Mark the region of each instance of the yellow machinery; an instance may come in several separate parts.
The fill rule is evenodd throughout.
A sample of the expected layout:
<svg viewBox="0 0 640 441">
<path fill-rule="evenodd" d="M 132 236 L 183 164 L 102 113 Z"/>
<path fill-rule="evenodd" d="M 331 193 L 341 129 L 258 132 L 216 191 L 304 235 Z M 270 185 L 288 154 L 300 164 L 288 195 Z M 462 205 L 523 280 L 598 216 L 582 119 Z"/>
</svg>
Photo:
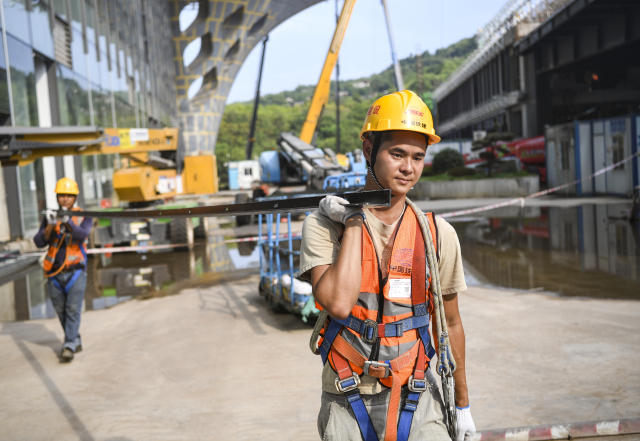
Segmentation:
<svg viewBox="0 0 640 441">
<path fill-rule="evenodd" d="M 308 144 L 312 143 L 314 133 L 320 118 L 323 108 L 328 101 L 330 92 L 331 76 L 338 59 L 339 52 L 346 29 L 355 4 L 356 0 L 345 0 L 324 65 L 309 108 L 307 116 L 302 128 L 299 139 L 300 139 Z"/>
<path fill-rule="evenodd" d="M 2 166 L 13 165 L 26 165 L 39 158 L 50 156 L 108 154 L 120 154 L 122 168 L 115 171 L 113 177 L 113 187 L 121 201 L 132 202 L 147 202 L 174 197 L 178 194 L 211 194 L 218 192 L 217 168 L 215 155 L 206 155 L 184 158 L 184 167 L 181 174 L 178 174 L 179 166 L 174 159 L 166 158 L 178 150 L 178 128 L 150 129 L 126 129 L 90 127 L 54 127 L 48 128 L 14 127 L 0 128 L 0 162 Z M 164 152 L 171 153 L 163 156 Z"/>
</svg>

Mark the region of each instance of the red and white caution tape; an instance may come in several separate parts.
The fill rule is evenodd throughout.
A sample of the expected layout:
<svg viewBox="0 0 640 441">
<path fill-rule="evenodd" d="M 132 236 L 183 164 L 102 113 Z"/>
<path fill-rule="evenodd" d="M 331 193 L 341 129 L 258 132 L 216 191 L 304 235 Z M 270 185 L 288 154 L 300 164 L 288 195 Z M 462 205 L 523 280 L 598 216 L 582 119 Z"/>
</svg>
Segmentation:
<svg viewBox="0 0 640 441">
<path fill-rule="evenodd" d="M 249 237 L 233 239 L 225 240 L 224 243 L 230 243 L 253 242 L 257 242 L 260 238 L 260 236 L 251 236 L 253 237 Z M 288 234 L 282 234 L 278 237 L 281 239 L 286 239 L 288 238 Z M 292 239 L 299 239 L 303 236 L 299 235 L 292 235 Z M 262 236 L 262 240 L 268 240 L 268 236 Z"/>
<path fill-rule="evenodd" d="M 640 151 L 616 163 L 599 170 L 592 174 L 584 178 L 578 179 L 568 183 L 545 190 L 534 193 L 530 195 L 495 204 L 488 205 L 480 207 L 452 212 L 439 214 L 437 215 L 443 218 L 453 217 L 471 214 L 490 210 L 506 206 L 517 204 L 524 206 L 526 200 L 531 199 L 558 191 L 575 185 L 583 181 L 591 179 L 612 170 L 622 164 L 627 162 L 640 155 Z"/>
<path fill-rule="evenodd" d="M 94 248 L 86 250 L 87 254 L 104 254 L 128 252 L 146 251 L 162 249 L 167 249 L 179 247 L 187 247 L 190 245 L 186 244 L 167 244 L 131 246 L 113 247 Z M 254 236 L 250 237 L 225 240 L 223 243 L 256 242 L 257 242 L 260 236 Z M 47 253 L 45 252 L 32 252 L 21 254 L 15 257 L 26 257 L 41 256 Z M 288 238 L 288 234 L 281 234 L 279 238 L 284 239 Z M 300 239 L 302 235 L 292 235 L 292 239 Z M 269 236 L 262 236 L 262 240 L 267 240 Z M 205 242 L 197 242 L 192 245 L 199 245 Z"/>
<path fill-rule="evenodd" d="M 628 419 L 598 421 L 578 423 L 563 424 L 492 430 L 477 432 L 473 438 L 473 441 L 492 441 L 507 440 L 530 441 L 539 441 L 569 439 L 599 437 L 597 436 L 623 435 L 640 433 L 640 419 L 636 418 Z"/>
</svg>

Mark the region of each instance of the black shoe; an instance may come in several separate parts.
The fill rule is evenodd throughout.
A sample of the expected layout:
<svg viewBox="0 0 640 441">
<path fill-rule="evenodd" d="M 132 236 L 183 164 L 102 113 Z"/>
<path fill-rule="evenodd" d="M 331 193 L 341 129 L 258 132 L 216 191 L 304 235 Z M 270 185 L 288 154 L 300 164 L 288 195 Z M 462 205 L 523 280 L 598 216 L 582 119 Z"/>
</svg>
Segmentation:
<svg viewBox="0 0 640 441">
<path fill-rule="evenodd" d="M 74 352 L 69 348 L 65 347 L 62 351 L 60 357 L 62 362 L 69 362 L 73 360 L 74 356 Z"/>
</svg>

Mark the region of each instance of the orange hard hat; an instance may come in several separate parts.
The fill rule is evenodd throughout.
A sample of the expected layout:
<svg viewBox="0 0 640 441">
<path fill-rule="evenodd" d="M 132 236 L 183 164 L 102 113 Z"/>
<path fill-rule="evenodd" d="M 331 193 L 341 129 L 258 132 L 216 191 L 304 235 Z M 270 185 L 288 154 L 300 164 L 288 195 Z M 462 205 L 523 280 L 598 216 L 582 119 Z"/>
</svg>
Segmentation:
<svg viewBox="0 0 640 441">
<path fill-rule="evenodd" d="M 55 189 L 55 194 L 69 194 L 78 195 L 79 191 L 77 182 L 67 177 L 65 177 L 57 181 Z"/>
</svg>

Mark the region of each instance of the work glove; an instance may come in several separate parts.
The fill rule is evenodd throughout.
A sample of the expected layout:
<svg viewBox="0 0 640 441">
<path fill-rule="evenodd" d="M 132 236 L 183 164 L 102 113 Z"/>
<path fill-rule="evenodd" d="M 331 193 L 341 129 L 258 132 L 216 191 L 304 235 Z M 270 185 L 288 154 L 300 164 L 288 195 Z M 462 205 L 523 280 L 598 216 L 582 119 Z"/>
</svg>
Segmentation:
<svg viewBox="0 0 640 441">
<path fill-rule="evenodd" d="M 63 224 L 68 222 L 70 218 L 70 216 L 66 214 L 60 216 L 60 222 L 64 223 Z M 68 211 L 64 208 L 61 208 L 61 211 Z"/>
<path fill-rule="evenodd" d="M 365 218 L 362 208 L 348 207 L 349 202 L 346 200 L 337 196 L 332 195 L 328 195 L 323 199 L 321 201 L 319 207 L 319 211 L 324 215 L 330 218 L 332 220 L 344 224 L 349 217 L 357 215 L 361 215 L 364 220 Z"/>
<path fill-rule="evenodd" d="M 471 441 L 476 431 L 476 428 L 471 415 L 469 406 L 464 408 L 460 408 L 456 406 L 457 426 L 457 439 L 454 441 Z"/>
<path fill-rule="evenodd" d="M 51 225 L 56 225 L 57 223 L 56 214 L 56 210 L 48 209 L 45 212 L 46 219 L 48 224 Z"/>
</svg>

